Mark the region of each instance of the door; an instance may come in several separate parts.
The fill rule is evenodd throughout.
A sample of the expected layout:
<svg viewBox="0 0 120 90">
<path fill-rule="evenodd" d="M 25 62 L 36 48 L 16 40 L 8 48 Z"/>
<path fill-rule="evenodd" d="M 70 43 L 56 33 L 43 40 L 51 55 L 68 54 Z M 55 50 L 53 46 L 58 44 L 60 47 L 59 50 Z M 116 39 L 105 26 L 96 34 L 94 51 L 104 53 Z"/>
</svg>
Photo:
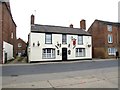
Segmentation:
<svg viewBox="0 0 120 90">
<path fill-rule="evenodd" d="M 7 53 L 5 53 L 5 63 L 7 63 Z"/>
<path fill-rule="evenodd" d="M 62 48 L 62 60 L 65 61 L 67 60 L 67 48 Z"/>
</svg>

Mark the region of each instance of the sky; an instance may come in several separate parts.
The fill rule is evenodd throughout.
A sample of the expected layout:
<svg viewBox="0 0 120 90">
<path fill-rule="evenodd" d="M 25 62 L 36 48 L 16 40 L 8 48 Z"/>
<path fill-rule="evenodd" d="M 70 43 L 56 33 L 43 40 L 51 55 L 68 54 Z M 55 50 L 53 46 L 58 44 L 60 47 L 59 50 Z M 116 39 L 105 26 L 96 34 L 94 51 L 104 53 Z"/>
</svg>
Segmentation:
<svg viewBox="0 0 120 90">
<path fill-rule="evenodd" d="M 118 3 L 120 0 L 10 0 L 11 10 L 13 18 L 17 26 L 16 30 L 17 32 L 17 38 L 19 38 L 19 37 L 26 41 L 28 40 L 28 35 L 30 32 L 30 18 L 31 14 L 34 14 L 35 16 L 35 24 L 49 25 L 62 26 L 69 27 L 70 24 L 73 24 L 74 28 L 80 28 L 80 21 L 81 19 L 85 19 L 87 28 L 88 29 L 95 19 L 106 21 L 114 22 L 118 22 Z"/>
</svg>

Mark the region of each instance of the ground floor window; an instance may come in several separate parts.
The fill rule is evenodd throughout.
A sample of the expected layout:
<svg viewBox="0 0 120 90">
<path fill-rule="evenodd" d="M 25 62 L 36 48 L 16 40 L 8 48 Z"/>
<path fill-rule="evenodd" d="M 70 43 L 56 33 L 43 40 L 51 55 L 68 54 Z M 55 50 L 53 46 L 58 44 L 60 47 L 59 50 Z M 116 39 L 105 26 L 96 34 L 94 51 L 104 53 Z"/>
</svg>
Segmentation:
<svg viewBox="0 0 120 90">
<path fill-rule="evenodd" d="M 76 48 L 76 57 L 84 57 L 85 55 L 85 48 Z"/>
<path fill-rule="evenodd" d="M 108 55 L 116 55 L 116 53 L 117 49 L 115 48 L 108 48 Z"/>
<path fill-rule="evenodd" d="M 54 59 L 55 57 L 55 49 L 51 48 L 44 48 L 43 50 L 43 54 L 42 55 L 43 59 Z"/>
</svg>

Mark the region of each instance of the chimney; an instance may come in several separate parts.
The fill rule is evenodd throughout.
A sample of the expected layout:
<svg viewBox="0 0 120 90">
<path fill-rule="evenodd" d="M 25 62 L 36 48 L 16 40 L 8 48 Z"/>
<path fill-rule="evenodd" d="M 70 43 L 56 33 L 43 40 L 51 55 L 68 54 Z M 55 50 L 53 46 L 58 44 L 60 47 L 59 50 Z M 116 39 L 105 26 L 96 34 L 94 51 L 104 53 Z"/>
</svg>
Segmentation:
<svg viewBox="0 0 120 90">
<path fill-rule="evenodd" d="M 83 18 L 80 22 L 80 29 L 82 29 L 86 30 L 86 22 Z"/>
<path fill-rule="evenodd" d="M 34 24 L 35 18 L 33 14 L 31 16 L 31 25 Z"/>
<path fill-rule="evenodd" d="M 70 24 L 70 28 L 73 28 L 73 24 Z"/>
</svg>

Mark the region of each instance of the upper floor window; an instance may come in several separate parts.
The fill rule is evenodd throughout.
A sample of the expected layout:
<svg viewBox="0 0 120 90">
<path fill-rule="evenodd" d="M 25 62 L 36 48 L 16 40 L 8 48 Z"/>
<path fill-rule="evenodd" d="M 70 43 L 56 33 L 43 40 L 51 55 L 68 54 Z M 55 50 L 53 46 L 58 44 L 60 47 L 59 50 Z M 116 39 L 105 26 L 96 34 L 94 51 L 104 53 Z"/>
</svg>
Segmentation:
<svg viewBox="0 0 120 90">
<path fill-rule="evenodd" d="M 108 34 L 108 43 L 113 43 L 113 36 L 110 34 Z"/>
<path fill-rule="evenodd" d="M 111 33 L 112 29 L 112 25 L 107 25 L 108 32 L 109 30 Z"/>
<path fill-rule="evenodd" d="M 45 44 L 52 44 L 52 34 L 45 34 Z"/>
<path fill-rule="evenodd" d="M 83 36 L 78 36 L 78 45 L 82 45 L 83 43 Z"/>
<path fill-rule="evenodd" d="M 62 36 L 62 44 L 67 44 L 67 36 L 68 35 L 64 34 Z"/>
<path fill-rule="evenodd" d="M 23 46 L 22 45 L 21 43 L 18 43 L 18 46 L 19 48 Z"/>
<path fill-rule="evenodd" d="M 13 39 L 13 31 L 11 34 L 11 39 Z"/>
</svg>

